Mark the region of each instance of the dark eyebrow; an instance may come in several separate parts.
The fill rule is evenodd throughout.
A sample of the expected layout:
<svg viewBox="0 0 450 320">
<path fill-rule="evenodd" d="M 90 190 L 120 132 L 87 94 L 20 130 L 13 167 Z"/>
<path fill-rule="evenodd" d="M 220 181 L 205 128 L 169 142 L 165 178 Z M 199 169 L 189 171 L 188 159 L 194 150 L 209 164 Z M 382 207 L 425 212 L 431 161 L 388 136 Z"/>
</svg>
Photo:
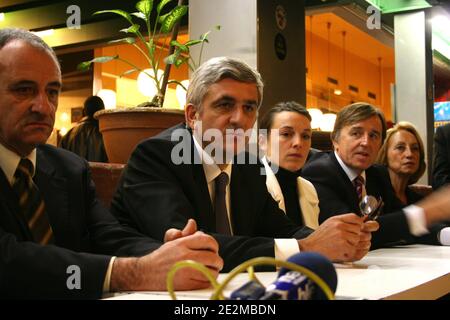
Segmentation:
<svg viewBox="0 0 450 320">
<path fill-rule="evenodd" d="M 52 81 L 54 82 L 50 82 L 47 86 L 56 87 L 59 89 L 61 89 L 62 85 L 63 84 L 59 81 Z"/>
<path fill-rule="evenodd" d="M 219 98 L 214 101 L 213 102 L 214 105 L 218 104 L 218 103 L 226 101 L 227 102 L 234 102 L 237 100 L 231 96 L 225 95 L 224 96 L 220 96 Z"/>
<path fill-rule="evenodd" d="M 33 81 L 29 80 L 20 80 L 11 84 L 10 85 L 9 87 L 13 87 L 24 86 L 36 85 L 37 84 Z"/>
<path fill-rule="evenodd" d="M 11 84 L 10 87 L 12 88 L 20 86 L 35 86 L 36 84 L 36 82 L 29 80 L 20 80 L 16 82 Z M 57 87 L 59 90 L 62 86 L 61 82 L 57 81 L 52 81 L 54 82 L 51 82 L 46 86 Z"/>
</svg>

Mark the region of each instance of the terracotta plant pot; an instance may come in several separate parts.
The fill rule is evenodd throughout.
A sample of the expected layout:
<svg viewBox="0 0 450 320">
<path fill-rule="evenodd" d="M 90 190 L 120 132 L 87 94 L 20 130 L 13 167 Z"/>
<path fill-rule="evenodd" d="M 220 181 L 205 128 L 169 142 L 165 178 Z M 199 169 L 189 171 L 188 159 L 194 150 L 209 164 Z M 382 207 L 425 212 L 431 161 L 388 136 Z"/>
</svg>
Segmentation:
<svg viewBox="0 0 450 320">
<path fill-rule="evenodd" d="M 132 152 L 140 141 L 153 136 L 168 128 L 185 121 L 184 110 L 157 108 L 150 107 L 140 108 L 136 108 L 103 110 L 96 113 L 95 118 L 99 120 L 99 129 L 102 134 L 109 162 L 116 163 L 127 163 Z"/>
</svg>

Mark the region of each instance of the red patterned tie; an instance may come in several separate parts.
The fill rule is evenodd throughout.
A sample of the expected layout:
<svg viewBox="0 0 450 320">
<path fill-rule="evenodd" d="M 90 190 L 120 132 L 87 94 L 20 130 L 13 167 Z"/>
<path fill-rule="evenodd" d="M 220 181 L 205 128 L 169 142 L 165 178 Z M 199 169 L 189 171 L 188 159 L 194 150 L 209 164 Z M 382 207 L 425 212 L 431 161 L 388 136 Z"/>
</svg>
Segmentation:
<svg viewBox="0 0 450 320">
<path fill-rule="evenodd" d="M 34 183 L 32 178 L 33 166 L 31 161 L 27 159 L 21 159 L 14 175 L 15 180 L 12 187 L 18 196 L 22 217 L 27 222 L 29 230 L 30 230 L 34 240 L 38 243 L 45 245 L 51 242 L 53 234 L 46 212 L 44 202 L 37 187 Z"/>
<path fill-rule="evenodd" d="M 364 178 L 360 175 L 358 175 L 354 180 L 354 184 L 356 191 L 356 192 L 358 196 L 358 200 L 360 201 L 362 200 L 363 192 L 363 188 L 365 183 Z"/>
</svg>

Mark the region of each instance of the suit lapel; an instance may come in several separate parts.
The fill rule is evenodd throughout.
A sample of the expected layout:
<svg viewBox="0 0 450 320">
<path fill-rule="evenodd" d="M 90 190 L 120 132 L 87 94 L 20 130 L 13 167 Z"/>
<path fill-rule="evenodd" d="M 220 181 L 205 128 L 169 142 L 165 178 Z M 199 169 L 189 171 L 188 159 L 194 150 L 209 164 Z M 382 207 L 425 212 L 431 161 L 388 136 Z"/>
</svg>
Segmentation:
<svg viewBox="0 0 450 320">
<path fill-rule="evenodd" d="M 205 221 L 207 226 L 202 226 L 207 230 L 215 230 L 215 217 L 212 205 L 208 187 L 204 171 L 202 164 L 195 164 L 192 166 L 194 183 L 196 187 L 197 192 L 195 192 L 196 196 L 196 200 L 195 200 L 197 204 L 195 209 L 199 209 L 197 213 L 200 217 L 199 221 Z"/>
<path fill-rule="evenodd" d="M 215 230 L 215 217 L 212 205 L 207 182 L 202 163 L 200 156 L 195 147 L 191 130 L 187 129 L 191 135 L 190 144 L 191 153 L 192 157 L 191 157 L 193 165 L 188 166 L 192 168 L 193 181 L 195 186 L 194 192 L 195 196 L 195 201 L 196 205 L 194 209 L 199 211 L 196 214 L 200 215 L 198 221 L 203 221 L 207 224 L 204 226 L 198 226 L 207 230 Z"/>
<path fill-rule="evenodd" d="M 234 235 L 238 235 L 242 234 L 249 235 L 253 234 L 253 229 L 250 227 L 255 225 L 255 221 L 252 221 L 252 214 L 254 211 L 250 205 L 253 202 L 248 191 L 253 189 L 252 188 L 245 179 L 241 171 L 241 166 L 233 164 L 232 169 L 230 185 L 231 218 L 233 231 Z"/>
<path fill-rule="evenodd" d="M 346 203 L 350 204 L 353 212 L 358 213 L 360 212 L 359 206 L 359 202 L 357 194 L 354 186 L 341 166 L 335 156 L 334 152 L 330 152 L 330 158 L 332 162 L 336 167 L 339 178 L 335 180 L 337 184 L 339 180 L 343 182 L 341 186 L 336 185 L 337 190 L 341 188 L 340 194 L 344 196 Z"/>
<path fill-rule="evenodd" d="M 36 171 L 35 180 L 36 185 L 37 185 L 44 200 L 49 220 L 54 232 L 56 240 L 59 232 L 62 235 L 58 238 L 64 238 L 63 232 L 69 232 L 70 226 L 70 222 L 68 209 L 69 209 L 67 180 L 58 174 L 54 167 L 45 156 L 45 155 L 41 150 L 37 149 Z"/>
<path fill-rule="evenodd" d="M 0 192 L 1 210 L 1 214 L 0 221 L 3 221 L 2 226 L 8 231 L 13 233 L 21 240 L 25 240 L 32 241 L 32 236 L 28 227 L 24 219 L 19 216 L 20 209 L 18 203 L 18 199 L 2 170 L 0 168 L 0 186 L 1 194 Z"/>
</svg>

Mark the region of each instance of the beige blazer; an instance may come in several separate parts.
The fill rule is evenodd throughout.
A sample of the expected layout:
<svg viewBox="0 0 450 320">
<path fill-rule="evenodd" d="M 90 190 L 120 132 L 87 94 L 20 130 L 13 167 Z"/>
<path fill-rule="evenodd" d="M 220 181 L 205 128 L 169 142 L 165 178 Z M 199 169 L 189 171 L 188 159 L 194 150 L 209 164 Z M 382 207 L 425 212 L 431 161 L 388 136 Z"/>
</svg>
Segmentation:
<svg viewBox="0 0 450 320">
<path fill-rule="evenodd" d="M 317 229 L 319 225 L 318 218 L 320 210 L 319 207 L 319 201 L 317 193 L 312 183 L 305 179 L 298 176 L 297 182 L 299 195 L 299 203 L 301 208 L 303 220 L 306 226 L 312 229 Z M 266 157 L 261 158 L 266 171 L 266 185 L 269 192 L 277 203 L 280 209 L 286 212 L 284 199 L 281 188 L 275 175 L 269 165 Z"/>
</svg>

